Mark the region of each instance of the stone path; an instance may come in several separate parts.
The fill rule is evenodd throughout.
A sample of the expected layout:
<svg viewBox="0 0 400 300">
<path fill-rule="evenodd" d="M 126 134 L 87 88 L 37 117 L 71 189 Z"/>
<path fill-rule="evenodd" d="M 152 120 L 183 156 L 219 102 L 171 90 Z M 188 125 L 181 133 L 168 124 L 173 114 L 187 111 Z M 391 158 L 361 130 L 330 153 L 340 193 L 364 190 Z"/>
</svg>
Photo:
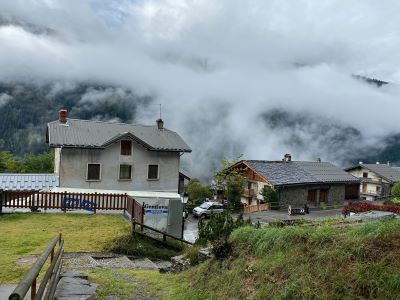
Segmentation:
<svg viewBox="0 0 400 300">
<path fill-rule="evenodd" d="M 92 284 L 88 281 L 88 277 L 81 274 L 80 271 L 97 268 L 112 269 L 116 269 L 111 273 L 122 281 L 133 283 L 138 287 L 132 290 L 132 299 L 145 300 L 156 300 L 157 298 L 148 295 L 146 291 L 146 284 L 138 279 L 119 272 L 119 269 L 159 270 L 159 269 L 171 266 L 171 262 L 167 261 L 152 261 L 147 258 L 131 259 L 123 255 L 96 253 L 69 253 L 64 255 L 63 260 L 63 267 L 73 271 L 68 271 L 67 276 L 64 274 L 59 283 L 56 295 L 58 299 L 80 299 L 78 300 L 94 299 L 96 289 L 97 285 Z M 105 299 L 110 300 L 114 300 L 118 299 L 115 295 L 110 295 Z M 79 276 L 72 276 L 75 272 Z M 78 278 L 71 278 L 71 276 Z"/>
<path fill-rule="evenodd" d="M 126 256 L 122 255 L 110 255 L 98 253 L 72 253 L 70 254 L 65 254 L 63 258 L 63 265 L 68 268 L 79 270 L 80 269 L 88 269 L 100 267 L 106 268 L 117 269 L 128 269 L 151 270 L 158 270 L 171 264 L 167 261 L 156 261 L 154 262 L 147 258 L 130 259 Z"/>
<path fill-rule="evenodd" d="M 68 270 L 64 270 L 60 275 L 60 280 L 58 284 L 55 296 L 56 300 L 79 300 L 96 299 L 95 292 L 96 294 L 97 284 L 90 283 L 87 276 L 79 272 Z"/>
</svg>

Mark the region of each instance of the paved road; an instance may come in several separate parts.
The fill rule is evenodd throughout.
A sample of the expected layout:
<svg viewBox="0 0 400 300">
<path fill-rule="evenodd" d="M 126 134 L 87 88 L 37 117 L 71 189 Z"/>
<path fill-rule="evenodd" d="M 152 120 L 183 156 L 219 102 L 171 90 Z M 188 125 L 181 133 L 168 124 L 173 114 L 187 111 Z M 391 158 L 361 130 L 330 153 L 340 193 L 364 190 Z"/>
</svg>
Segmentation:
<svg viewBox="0 0 400 300">
<path fill-rule="evenodd" d="M 198 219 L 196 219 L 191 215 L 190 214 L 186 220 L 185 219 L 184 234 L 184 239 L 191 242 L 195 242 L 196 239 L 198 235 Z"/>
<path fill-rule="evenodd" d="M 301 218 L 309 220 L 319 220 L 331 217 L 341 217 L 341 209 L 329 209 L 325 210 L 319 209 L 317 210 L 311 210 L 310 213 L 305 215 L 289 216 L 286 211 L 277 211 L 271 210 L 259 212 L 247 213 L 243 214 L 245 219 L 250 218 L 253 223 L 256 223 L 257 221 L 266 223 L 281 220 L 299 219 Z M 184 235 L 184 239 L 193 242 L 195 241 L 198 235 L 198 220 L 191 215 L 185 220 Z M 238 214 L 234 214 L 234 218 L 238 216 Z"/>
<path fill-rule="evenodd" d="M 267 223 L 273 221 L 293 219 L 299 219 L 301 218 L 309 220 L 319 220 L 331 217 L 341 217 L 341 207 L 340 209 L 314 210 L 310 210 L 310 214 L 303 215 L 289 216 L 286 211 L 277 211 L 271 210 L 259 212 L 249 213 L 245 213 L 244 216 L 246 219 L 250 217 L 253 223 L 258 221 Z"/>
</svg>

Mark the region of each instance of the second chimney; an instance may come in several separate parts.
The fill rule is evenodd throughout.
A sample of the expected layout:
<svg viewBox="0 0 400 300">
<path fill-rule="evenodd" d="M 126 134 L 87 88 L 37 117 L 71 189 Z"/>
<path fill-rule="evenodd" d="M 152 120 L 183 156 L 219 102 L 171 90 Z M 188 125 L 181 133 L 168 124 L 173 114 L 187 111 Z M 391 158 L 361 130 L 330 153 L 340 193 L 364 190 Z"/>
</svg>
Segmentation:
<svg viewBox="0 0 400 300">
<path fill-rule="evenodd" d="M 161 119 L 157 119 L 156 121 L 158 129 L 161 130 L 164 128 L 164 123 L 162 119 L 160 118 Z"/>
<path fill-rule="evenodd" d="M 60 109 L 59 112 L 59 122 L 63 124 L 66 124 L 67 122 L 67 110 L 65 109 Z"/>
<path fill-rule="evenodd" d="M 283 160 L 283 161 L 288 162 L 290 162 L 292 157 L 291 158 L 291 154 L 285 154 Z"/>
</svg>

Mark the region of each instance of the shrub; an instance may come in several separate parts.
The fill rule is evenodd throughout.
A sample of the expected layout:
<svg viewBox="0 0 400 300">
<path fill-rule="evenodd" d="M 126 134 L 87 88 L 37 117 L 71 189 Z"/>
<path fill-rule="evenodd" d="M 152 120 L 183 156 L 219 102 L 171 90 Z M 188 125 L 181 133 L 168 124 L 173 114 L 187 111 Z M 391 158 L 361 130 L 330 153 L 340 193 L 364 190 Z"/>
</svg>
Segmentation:
<svg viewBox="0 0 400 300">
<path fill-rule="evenodd" d="M 269 203 L 270 205 L 271 210 L 279 210 L 280 208 L 279 202 L 278 195 L 277 191 L 272 188 L 273 187 L 268 186 L 264 186 L 261 192 L 261 194 L 263 197 L 265 202 Z"/>
<path fill-rule="evenodd" d="M 212 197 L 212 193 L 211 188 L 209 185 L 205 185 L 201 184 L 199 180 L 195 179 L 193 179 L 189 181 L 189 182 L 185 187 L 189 197 L 189 203 L 196 205 L 201 205 L 199 204 L 203 203 L 206 198 L 210 198 Z"/>
<path fill-rule="evenodd" d="M 243 219 L 243 214 L 240 214 L 236 221 L 232 217 L 228 211 L 218 214 L 211 215 L 208 223 L 205 219 L 200 219 L 198 225 L 198 238 L 195 243 L 201 245 L 205 245 L 209 242 L 212 242 L 216 240 L 223 239 L 227 240 L 232 231 L 237 228 L 252 224 L 250 219 L 246 220 Z"/>
<path fill-rule="evenodd" d="M 400 205 L 400 198 L 390 198 L 392 199 L 388 199 L 384 201 L 384 204 L 395 205 Z"/>
<path fill-rule="evenodd" d="M 400 199 L 400 182 L 398 182 L 392 187 L 391 192 L 391 194 L 393 198 L 395 198 Z"/>
<path fill-rule="evenodd" d="M 391 212 L 398 214 L 400 214 L 400 206 L 396 205 L 383 205 L 373 204 L 366 202 L 350 202 L 349 204 L 345 206 L 342 210 L 342 214 L 345 216 L 349 215 L 351 211 L 352 212 L 354 213 L 367 212 L 373 210 Z"/>
<path fill-rule="evenodd" d="M 199 259 L 198 255 L 199 247 L 193 246 L 194 247 L 189 247 L 187 251 L 186 250 L 185 258 L 189 260 L 189 263 L 193 266 L 198 264 L 199 263 Z"/>
<path fill-rule="evenodd" d="M 212 252 L 218 260 L 219 259 L 223 259 L 227 257 L 228 257 L 232 250 L 232 248 L 231 243 L 230 243 L 225 239 L 217 239 L 219 240 L 215 240 L 212 244 Z"/>
</svg>

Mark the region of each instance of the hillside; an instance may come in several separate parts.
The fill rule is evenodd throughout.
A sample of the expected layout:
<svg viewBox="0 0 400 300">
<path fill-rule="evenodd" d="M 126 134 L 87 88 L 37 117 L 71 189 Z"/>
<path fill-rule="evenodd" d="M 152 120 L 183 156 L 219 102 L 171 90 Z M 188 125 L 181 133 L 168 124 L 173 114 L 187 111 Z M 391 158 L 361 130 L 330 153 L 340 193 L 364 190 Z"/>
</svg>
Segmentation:
<svg viewBox="0 0 400 300">
<path fill-rule="evenodd" d="M 294 227 L 255 229 L 246 227 L 235 231 L 231 238 L 234 253 L 223 261 L 214 260 L 172 277 L 169 284 L 170 288 L 164 297 L 172 299 L 337 299 L 400 299 L 400 219 L 375 222 L 343 228 L 334 228 L 327 225 L 316 227 Z M 161 288 L 167 282 L 157 284 Z"/>
<path fill-rule="evenodd" d="M 106 85 L 88 83 L 75 83 L 55 82 L 46 84 L 0 83 L 0 151 L 5 150 L 10 151 L 14 154 L 21 156 L 28 153 L 40 153 L 48 149 L 45 141 L 46 123 L 57 119 L 59 108 L 68 108 L 70 118 L 110 120 L 125 122 L 135 122 L 137 104 L 147 104 L 149 98 L 138 96 L 130 90 Z"/>
</svg>

